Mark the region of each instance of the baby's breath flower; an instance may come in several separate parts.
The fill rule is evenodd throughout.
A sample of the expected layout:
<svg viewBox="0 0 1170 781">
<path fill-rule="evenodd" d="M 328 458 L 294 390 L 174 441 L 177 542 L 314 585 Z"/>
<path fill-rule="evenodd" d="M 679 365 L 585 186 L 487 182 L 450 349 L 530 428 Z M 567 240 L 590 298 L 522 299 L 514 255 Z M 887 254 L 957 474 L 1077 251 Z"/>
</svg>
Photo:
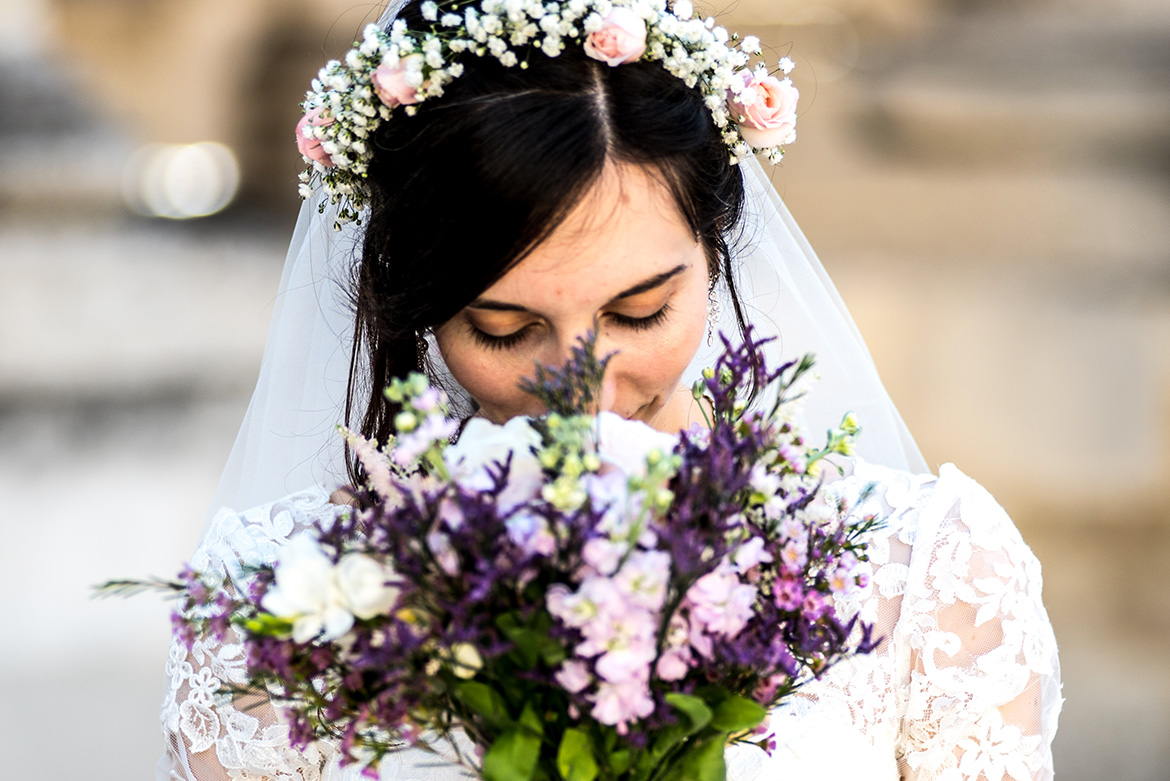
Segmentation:
<svg viewBox="0 0 1170 781">
<path fill-rule="evenodd" d="M 307 128 L 303 139 L 318 141 L 328 160 L 311 160 L 297 188 L 303 198 L 311 197 L 313 186 L 320 184 L 337 207 L 340 223 L 359 218 L 369 194 L 364 180 L 373 149 L 366 139 L 397 111 L 411 117 L 418 112 L 418 103 L 442 97 L 445 86 L 464 74 L 464 56 L 491 56 L 506 67 L 529 67 L 531 46 L 550 58 L 559 56 L 568 46 L 585 46 L 587 37 L 604 31 L 614 10 L 627 10 L 646 24 L 644 51 L 632 59 L 656 62 L 690 88 L 698 89 L 734 165 L 753 154 L 737 126 L 747 118 L 727 110 L 729 91 L 741 106 L 755 105 L 754 99 L 744 98 L 742 71 L 760 50 L 759 38 L 748 36 L 741 41 L 710 18 L 695 18 L 692 0 L 677 0 L 669 10 L 666 0 L 474 0 L 466 6 L 442 9 L 435 0 L 427 0 L 419 6 L 423 19 L 434 24 L 422 30 L 411 30 L 404 19 L 395 19 L 386 30 L 373 23 L 364 29 L 362 38 L 342 60 L 329 60 L 313 80 L 303 105 L 306 112 L 320 109 L 333 120 L 328 126 Z M 397 92 L 382 92 L 374 72 L 394 72 L 400 80 Z M 778 146 L 759 149 L 774 163 L 781 159 L 784 151 Z M 780 69 L 786 74 L 793 68 L 790 57 L 780 59 Z"/>
</svg>

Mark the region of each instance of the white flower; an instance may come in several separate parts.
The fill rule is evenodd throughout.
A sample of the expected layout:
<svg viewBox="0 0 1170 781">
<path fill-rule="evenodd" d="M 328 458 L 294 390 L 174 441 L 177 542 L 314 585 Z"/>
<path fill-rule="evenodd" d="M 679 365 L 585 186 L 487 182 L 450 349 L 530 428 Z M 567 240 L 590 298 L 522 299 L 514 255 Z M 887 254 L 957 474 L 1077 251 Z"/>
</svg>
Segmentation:
<svg viewBox="0 0 1170 781">
<path fill-rule="evenodd" d="M 612 412 L 601 412 L 597 419 L 598 454 L 603 464 L 615 467 L 628 476 L 644 477 L 647 473 L 647 457 L 655 450 L 663 455 L 671 453 L 677 444 L 677 437 L 657 430 L 640 421 L 627 420 Z"/>
<path fill-rule="evenodd" d="M 694 6 L 690 0 L 678 0 L 674 3 L 673 10 L 674 14 L 680 19 L 685 20 L 690 19 L 694 13 Z"/>
<path fill-rule="evenodd" d="M 787 75 L 793 70 L 795 66 L 793 61 L 790 57 L 784 56 L 779 62 L 779 67 L 782 72 Z"/>
<path fill-rule="evenodd" d="M 438 17 L 438 8 L 436 4 L 433 0 L 427 0 L 421 4 L 420 9 L 423 18 L 429 21 L 436 21 Z"/>
<path fill-rule="evenodd" d="M 541 438 L 526 418 L 517 417 L 500 426 L 481 418 L 473 418 L 466 426 L 458 442 L 444 450 L 444 459 L 456 482 L 468 489 L 487 490 L 495 485 L 490 473 L 497 473 L 511 455 L 511 461 L 508 482 L 498 499 L 501 508 L 506 510 L 538 496 L 543 483 L 542 467 L 531 449 L 540 444 Z"/>
<path fill-rule="evenodd" d="M 275 572 L 275 583 L 262 600 L 262 607 L 270 613 L 293 623 L 292 635 L 294 642 L 303 643 L 312 639 L 324 629 L 324 637 L 328 640 L 336 639 L 350 630 L 355 619 L 335 581 L 333 564 L 313 537 L 302 533 L 281 548 Z"/>
<path fill-rule="evenodd" d="M 391 584 L 395 574 L 392 569 L 364 554 L 350 553 L 342 557 L 335 569 L 335 577 L 342 599 L 350 612 L 359 619 L 366 620 L 378 615 L 388 615 L 398 600 L 399 588 Z"/>
</svg>

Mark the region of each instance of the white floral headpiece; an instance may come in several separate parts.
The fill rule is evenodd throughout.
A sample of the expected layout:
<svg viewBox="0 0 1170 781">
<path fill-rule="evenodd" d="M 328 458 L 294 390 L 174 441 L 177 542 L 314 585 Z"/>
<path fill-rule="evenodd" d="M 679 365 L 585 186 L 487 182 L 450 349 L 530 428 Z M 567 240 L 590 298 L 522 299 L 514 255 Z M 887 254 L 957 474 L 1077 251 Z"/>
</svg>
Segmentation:
<svg viewBox="0 0 1170 781">
<path fill-rule="evenodd" d="M 370 138 L 380 123 L 400 111 L 413 116 L 419 103 L 442 96 L 445 87 L 463 73 L 462 55 L 493 56 L 505 67 L 529 67 L 516 50 L 535 47 L 549 57 L 556 57 L 569 45 L 580 45 L 588 56 L 614 67 L 641 60 L 656 62 L 691 88 L 699 89 L 729 151 L 732 165 L 759 151 L 775 164 L 784 156 L 782 145 L 795 141 L 797 91 L 789 79 L 773 77 L 761 63 L 749 70 L 751 57 L 761 55 L 760 41 L 752 36 L 740 40 L 710 19 L 695 18 L 690 0 L 631 0 L 449 0 L 441 5 L 428 0 L 419 7 L 430 28 L 412 31 L 401 18 L 393 22 L 389 32 L 371 24 L 343 61 L 330 61 L 321 71 L 303 105 L 305 113 L 297 128 L 297 145 L 309 166 L 301 176 L 300 195 L 308 199 L 319 182 L 338 209 L 338 224 L 358 219 L 366 203 L 365 179 L 371 153 Z M 785 76 L 793 66 L 786 56 L 778 65 Z"/>
</svg>

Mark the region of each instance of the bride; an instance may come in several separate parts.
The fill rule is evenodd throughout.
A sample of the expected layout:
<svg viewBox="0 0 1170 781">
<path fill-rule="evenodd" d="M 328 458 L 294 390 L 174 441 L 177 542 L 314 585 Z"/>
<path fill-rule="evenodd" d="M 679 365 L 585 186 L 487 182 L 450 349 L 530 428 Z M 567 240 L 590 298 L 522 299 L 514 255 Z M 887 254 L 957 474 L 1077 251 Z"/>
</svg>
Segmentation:
<svg viewBox="0 0 1170 781">
<path fill-rule="evenodd" d="M 850 409 L 866 424 L 858 458 L 847 459 L 830 490 L 854 497 L 875 483 L 866 508 L 889 519 L 870 541 L 870 583 L 837 609 L 873 622 L 884 640 L 876 652 L 836 667 L 771 714 L 778 746 L 770 755 L 749 746 L 727 750 L 731 779 L 1051 779 L 1051 746 L 1061 702 L 1055 640 L 1041 601 L 1040 567 L 1004 512 L 984 490 L 949 464 L 929 475 L 835 290 L 752 154 L 753 149 L 776 161 L 794 137 L 796 91 L 786 79 L 744 66 L 759 47 L 693 17 L 688 0 L 578 0 L 542 5 L 524 0 L 413 1 L 389 11 L 342 63 L 331 63 L 314 84 L 296 140 L 311 167 L 301 179 L 305 205 L 291 245 L 259 381 L 192 565 L 225 570 L 271 559 L 288 536 L 338 511 L 345 493 L 330 493 L 355 477 L 332 426 L 344 418 L 368 436 L 387 441 L 397 410 L 380 391 L 393 378 L 422 369 L 462 401 L 462 414 L 497 422 L 541 412 L 517 384 L 538 363 L 559 365 L 579 335 L 596 330 L 599 353 L 614 352 L 598 406 L 670 433 L 703 420 L 687 387 L 714 355 L 715 332 L 740 333 L 750 322 L 785 357 L 813 350 L 821 374 L 804 411 L 810 432 L 822 431 Z M 303 751 L 291 749 L 280 714 L 262 698 L 222 696 L 221 687 L 244 681 L 243 649 L 229 639 L 172 644 L 162 721 L 169 747 L 159 764 L 159 779 L 341 779 L 357 775 L 337 765 L 334 747 L 323 741 Z M 455 778 L 466 772 L 412 749 L 392 755 L 380 768 L 383 779 Z"/>
</svg>

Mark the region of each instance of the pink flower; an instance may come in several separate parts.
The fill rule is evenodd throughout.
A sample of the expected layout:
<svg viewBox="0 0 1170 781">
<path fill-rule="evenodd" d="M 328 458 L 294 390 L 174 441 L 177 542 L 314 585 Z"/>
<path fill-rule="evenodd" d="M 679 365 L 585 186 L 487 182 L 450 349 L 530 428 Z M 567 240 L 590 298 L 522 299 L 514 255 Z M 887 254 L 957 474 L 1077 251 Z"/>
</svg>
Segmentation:
<svg viewBox="0 0 1170 781">
<path fill-rule="evenodd" d="M 522 510 L 509 517 L 505 523 L 509 537 L 514 544 L 521 548 L 526 555 L 532 555 L 551 556 L 556 550 L 556 540 L 550 530 L 546 519 L 524 510 Z"/>
<path fill-rule="evenodd" d="M 741 135 L 748 144 L 758 149 L 792 143 L 795 139 L 796 108 L 799 94 L 790 79 L 780 80 L 764 73 L 744 70 L 739 73 L 743 86 L 738 92 L 730 91 L 728 97 L 729 107 L 739 123 Z"/>
<path fill-rule="evenodd" d="M 660 551 L 636 551 L 629 556 L 614 579 L 618 587 L 634 605 L 656 611 L 661 609 L 665 600 L 670 572 L 670 554 Z"/>
<path fill-rule="evenodd" d="M 775 603 L 779 609 L 791 611 L 796 610 L 800 605 L 803 598 L 803 589 L 801 583 L 788 577 L 783 577 L 774 582 L 773 591 Z"/>
<path fill-rule="evenodd" d="M 423 54 L 412 54 L 400 60 L 398 66 L 392 67 L 384 61 L 371 75 L 371 81 L 377 95 L 386 106 L 392 108 L 402 105 L 410 105 L 419 102 L 418 92 L 422 84 L 422 67 L 424 60 Z"/>
<path fill-rule="evenodd" d="M 584 545 L 582 551 L 582 557 L 585 563 L 601 575 L 611 575 L 617 570 L 622 558 L 629 549 L 628 543 L 620 542 L 613 542 L 604 538 L 593 538 Z"/>
<path fill-rule="evenodd" d="M 659 657 L 656 667 L 656 671 L 659 678 L 666 681 L 672 681 L 679 680 L 686 676 L 688 669 L 686 658 L 685 649 L 668 649 Z"/>
<path fill-rule="evenodd" d="M 589 34 L 584 45 L 584 50 L 589 57 L 603 62 L 612 67 L 638 60 L 646 50 L 647 27 L 645 21 L 629 8 L 621 7 L 615 9 L 603 19 L 601 29 Z"/>
<path fill-rule="evenodd" d="M 625 735 L 628 731 L 628 722 L 651 715 L 654 710 L 654 702 L 650 695 L 647 682 L 633 680 L 620 683 L 602 683 L 599 688 L 591 715 L 603 724 L 616 725 L 618 734 Z"/>
<path fill-rule="evenodd" d="M 562 584 L 555 584 L 550 587 L 546 596 L 546 604 L 550 613 L 567 625 L 573 627 L 582 627 L 595 620 L 600 612 L 604 611 L 615 614 L 621 613 L 626 601 L 609 578 L 590 577 L 583 582 L 577 592 L 570 592 L 568 588 Z"/>
<path fill-rule="evenodd" d="M 711 634 L 734 637 L 752 617 L 752 606 L 758 590 L 752 585 L 741 584 L 734 571 L 721 568 L 704 576 L 695 582 L 687 592 L 687 598 L 693 605 L 691 615 L 694 622 L 702 625 Z"/>
<path fill-rule="evenodd" d="M 438 564 L 445 574 L 453 577 L 459 574 L 460 570 L 459 554 L 451 547 L 449 536 L 441 532 L 432 532 L 426 536 L 427 546 L 435 557 Z"/>
<path fill-rule="evenodd" d="M 324 115 L 324 109 L 319 107 L 310 110 L 300 120 L 296 129 L 296 140 L 298 151 L 307 159 L 313 162 L 317 162 L 327 167 L 332 167 L 334 164 L 329 154 L 324 151 L 320 139 L 311 134 L 313 129 L 326 127 L 334 123 L 334 117 Z"/>
<path fill-rule="evenodd" d="M 656 656 L 652 637 L 643 640 L 632 642 L 628 647 L 612 650 L 599 657 L 595 665 L 598 676 L 611 683 L 618 683 L 637 680 L 644 681 L 649 679 L 650 666 Z M 654 619 L 648 614 L 645 618 L 648 623 Z"/>
<path fill-rule="evenodd" d="M 567 692 L 578 693 L 591 683 L 591 677 L 585 664 L 580 661 L 570 660 L 563 663 L 561 670 L 554 674 L 554 678 Z"/>
<path fill-rule="evenodd" d="M 580 625 L 583 641 L 574 649 L 578 655 L 589 657 L 613 651 L 648 648 L 649 656 L 643 664 L 647 664 L 655 658 L 653 648 L 655 621 L 648 611 L 632 606 L 615 588 L 603 602 L 595 597 L 589 600 L 596 606 L 596 613 Z M 590 578 L 582 587 L 583 593 L 590 581 L 607 582 L 603 591 L 608 591 L 612 586 L 612 582 L 599 578 Z"/>
<path fill-rule="evenodd" d="M 816 591 L 811 591 L 806 594 L 801 607 L 804 617 L 808 620 L 817 620 L 826 615 L 832 611 L 832 606 L 825 598 L 822 594 Z"/>
<path fill-rule="evenodd" d="M 764 541 L 762 537 L 754 537 L 737 548 L 732 557 L 736 571 L 741 574 L 747 572 L 761 563 L 766 563 L 774 561 L 772 555 L 764 549 Z"/>
</svg>

